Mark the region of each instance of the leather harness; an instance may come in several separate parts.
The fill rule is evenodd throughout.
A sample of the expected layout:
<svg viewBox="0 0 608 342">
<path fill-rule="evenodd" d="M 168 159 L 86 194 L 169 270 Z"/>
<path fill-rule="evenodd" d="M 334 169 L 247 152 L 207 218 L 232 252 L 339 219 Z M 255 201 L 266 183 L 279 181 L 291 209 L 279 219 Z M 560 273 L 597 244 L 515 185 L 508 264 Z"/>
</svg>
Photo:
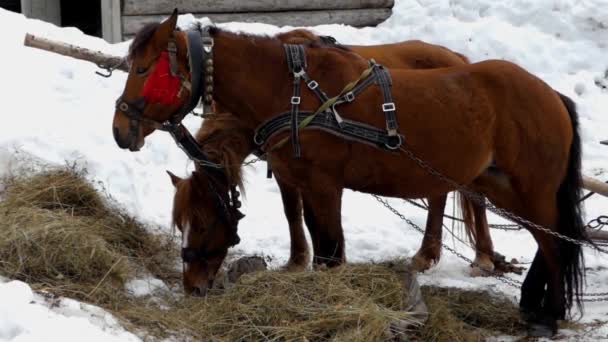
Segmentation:
<svg viewBox="0 0 608 342">
<path fill-rule="evenodd" d="M 301 100 L 301 81 L 305 82 L 307 86 L 319 99 L 323 104 L 331 100 L 320 88 L 319 83 L 312 79 L 306 72 L 306 59 L 304 45 L 284 44 L 289 72 L 293 74 L 293 95 L 291 99 L 291 110 L 280 114 L 266 121 L 257 128 L 254 137 L 254 141 L 263 151 L 268 149 L 266 145 L 269 139 L 278 134 L 287 130 L 291 130 L 291 137 L 295 158 L 302 156 L 299 140 L 299 130 L 306 118 L 310 119 L 306 127 L 322 130 L 348 140 L 360 142 L 376 147 L 392 151 L 397 150 L 403 142 L 403 136 L 397 133 L 396 107 L 392 99 L 391 89 L 392 83 L 390 75 L 386 69 L 372 60 L 370 64 L 372 69 L 371 75 L 358 84 L 350 91 L 340 97 L 320 116 L 310 112 L 301 112 L 299 107 Z M 386 131 L 366 124 L 345 119 L 340 116 L 335 107 L 341 104 L 353 102 L 357 96 L 373 84 L 377 84 L 382 92 L 384 102 L 382 106 L 386 122 Z"/>
<path fill-rule="evenodd" d="M 255 132 L 254 141 L 263 150 L 268 140 L 277 134 L 290 129 L 295 158 L 301 157 L 301 147 L 299 141 L 299 129 L 304 126 L 325 131 L 348 140 L 360 142 L 390 151 L 398 150 L 403 141 L 403 136 L 397 133 L 396 109 L 391 93 L 392 80 L 386 69 L 372 60 L 370 64 L 371 74 L 342 96 L 330 99 L 320 88 L 319 84 L 306 73 L 306 62 L 305 47 L 301 45 L 284 44 L 289 70 L 293 75 L 293 94 L 291 98 L 291 110 L 271 118 L 258 127 Z M 202 101 L 204 112 L 213 102 L 213 40 L 207 28 L 186 32 L 190 75 L 190 81 L 179 73 L 177 58 L 177 47 L 174 37 L 170 39 L 167 49 L 169 55 L 171 75 L 181 79 L 181 87 L 189 90 L 191 96 L 182 107 L 167 121 L 160 123 L 144 116 L 146 101 L 142 96 L 130 104 L 120 96 L 116 102 L 116 108 L 129 118 L 129 135 L 134 139 L 138 133 L 140 123 L 145 123 L 156 129 L 168 132 L 187 156 L 207 172 L 216 178 L 227 181 L 226 173 L 222 165 L 210 161 L 196 140 L 182 123 L 185 116 L 193 111 L 197 104 Z M 384 102 L 382 106 L 386 122 L 386 130 L 362 123 L 342 118 L 336 109 L 337 105 L 353 102 L 357 96 L 373 84 L 377 84 L 382 92 Z M 220 219 L 233 229 L 231 246 L 238 244 L 240 240 L 236 230 L 238 222 L 244 215 L 237 209 L 242 205 L 238 199 L 240 195 L 235 186 L 230 186 L 227 203 L 209 179 L 209 189 L 218 199 L 216 203 L 221 214 Z M 300 110 L 302 80 L 323 104 L 332 104 L 321 114 Z M 181 256 L 184 262 L 202 261 L 224 252 L 218 251 L 207 252 L 200 248 L 182 248 Z M 217 221 L 211 226 L 215 227 Z"/>
</svg>

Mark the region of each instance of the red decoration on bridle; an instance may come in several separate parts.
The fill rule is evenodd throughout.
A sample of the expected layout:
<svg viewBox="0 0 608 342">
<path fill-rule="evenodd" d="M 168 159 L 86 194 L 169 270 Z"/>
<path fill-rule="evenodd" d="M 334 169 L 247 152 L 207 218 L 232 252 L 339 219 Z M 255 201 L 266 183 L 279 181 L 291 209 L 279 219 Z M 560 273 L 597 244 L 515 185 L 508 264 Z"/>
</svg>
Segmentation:
<svg viewBox="0 0 608 342">
<path fill-rule="evenodd" d="M 181 82 L 180 78 L 171 74 L 169 57 L 168 52 L 163 52 L 160 57 L 152 73 L 148 78 L 144 86 L 142 95 L 148 103 L 156 103 L 169 106 L 178 104 L 180 96 Z"/>
</svg>

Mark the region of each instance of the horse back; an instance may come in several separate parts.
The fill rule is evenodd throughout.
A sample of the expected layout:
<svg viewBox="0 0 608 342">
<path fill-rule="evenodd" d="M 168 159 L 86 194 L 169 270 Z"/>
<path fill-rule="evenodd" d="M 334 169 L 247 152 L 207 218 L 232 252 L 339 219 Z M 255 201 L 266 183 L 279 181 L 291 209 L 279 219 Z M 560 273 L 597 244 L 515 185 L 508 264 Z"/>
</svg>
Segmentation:
<svg viewBox="0 0 608 342">
<path fill-rule="evenodd" d="M 375 59 L 378 63 L 393 68 L 422 69 L 430 69 L 448 67 L 468 64 L 469 60 L 464 56 L 449 49 L 443 46 L 426 43 L 418 40 L 411 40 L 398 43 L 370 46 L 350 46 L 351 49 L 366 59 Z"/>
</svg>

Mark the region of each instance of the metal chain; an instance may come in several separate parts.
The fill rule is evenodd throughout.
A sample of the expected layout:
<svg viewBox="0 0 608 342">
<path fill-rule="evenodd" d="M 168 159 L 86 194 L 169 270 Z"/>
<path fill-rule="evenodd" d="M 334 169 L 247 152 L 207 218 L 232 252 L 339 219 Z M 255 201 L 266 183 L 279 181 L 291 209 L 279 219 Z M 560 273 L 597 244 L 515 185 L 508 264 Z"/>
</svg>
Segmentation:
<svg viewBox="0 0 608 342">
<path fill-rule="evenodd" d="M 587 227 L 591 229 L 600 230 L 605 226 L 608 225 L 608 216 L 602 215 L 592 220 L 587 223 Z"/>
<path fill-rule="evenodd" d="M 407 218 L 378 195 L 372 194 L 372 196 L 390 211 L 408 224 L 422 234 L 424 234 L 424 230 L 409 219 Z M 482 269 L 485 274 L 494 278 L 512 287 L 519 289 L 523 284 L 521 281 L 504 276 L 492 274 Z M 603 292 L 601 293 L 586 293 L 581 296 L 586 297 L 595 297 L 593 298 L 583 298 L 582 302 L 604 302 L 608 301 L 608 292 Z M 441 242 L 442 247 L 468 263 L 473 264 L 472 260 L 454 249 Z M 596 297 L 602 297 L 600 298 L 594 298 Z"/>
<path fill-rule="evenodd" d="M 249 166 L 261 161 L 265 161 L 265 159 L 263 159 L 264 154 L 262 157 L 255 158 L 249 161 L 243 163 L 242 166 Z"/>
<path fill-rule="evenodd" d="M 419 232 L 424 235 L 425 231 L 424 230 L 402 214 L 388 203 L 388 201 L 384 200 L 379 195 L 372 194 L 372 196 L 390 211 L 408 224 L 412 227 Z M 520 281 L 504 276 L 492 274 L 482 269 L 481 269 L 486 275 L 493 277 L 506 284 L 519 289 L 522 284 Z M 441 241 L 441 246 L 456 256 L 470 264 L 474 264 L 474 261 L 460 253 L 458 251 L 442 242 Z"/>
<path fill-rule="evenodd" d="M 486 201 L 485 196 L 465 188 L 465 186 L 458 183 L 440 173 L 423 160 L 418 157 L 410 150 L 405 148 L 405 144 L 399 149 L 405 154 L 430 174 L 451 185 L 461 192 L 468 198 L 480 206 L 484 206 L 489 210 L 499 215 L 521 224 L 523 224 L 566 241 L 582 246 L 589 246 L 598 250 L 596 246 L 587 242 L 571 238 L 534 223 L 510 212 L 504 209 L 498 208 Z"/>
</svg>

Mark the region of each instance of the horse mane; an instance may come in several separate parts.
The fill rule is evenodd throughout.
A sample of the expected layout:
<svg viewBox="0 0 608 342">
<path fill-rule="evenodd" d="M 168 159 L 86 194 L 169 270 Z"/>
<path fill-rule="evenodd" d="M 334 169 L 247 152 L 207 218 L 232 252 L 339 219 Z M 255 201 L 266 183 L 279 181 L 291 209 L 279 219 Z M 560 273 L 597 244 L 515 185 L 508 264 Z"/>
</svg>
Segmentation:
<svg viewBox="0 0 608 342">
<path fill-rule="evenodd" d="M 205 119 L 199 130 L 195 133 L 195 139 L 202 147 L 211 160 L 218 162 L 224 167 L 229 183 L 237 185 L 243 193 L 244 189 L 243 184 L 244 183 L 242 169 L 241 165 L 244 159 L 252 151 L 252 132 L 234 115 L 227 113 L 215 114 Z"/>
<path fill-rule="evenodd" d="M 201 209 L 205 200 L 197 188 L 198 177 L 201 177 L 198 172 L 194 171 L 191 176 L 180 181 L 176 186 L 172 216 L 172 226 L 182 229 L 185 225 L 189 224 L 193 227 L 192 222 L 197 216 L 203 223 L 206 219 L 203 212 Z"/>
<path fill-rule="evenodd" d="M 147 24 L 137 32 L 129 48 L 127 59 L 132 61 L 136 55 L 142 53 L 149 42 L 160 25 L 160 22 L 152 22 Z"/>
<path fill-rule="evenodd" d="M 339 44 L 335 38 L 331 36 L 322 36 L 318 35 L 311 31 L 306 29 L 297 29 L 277 34 L 276 38 L 283 42 L 294 44 L 302 44 L 306 46 L 313 47 L 332 47 L 347 51 L 351 51 L 351 49 L 341 44 Z"/>
</svg>

